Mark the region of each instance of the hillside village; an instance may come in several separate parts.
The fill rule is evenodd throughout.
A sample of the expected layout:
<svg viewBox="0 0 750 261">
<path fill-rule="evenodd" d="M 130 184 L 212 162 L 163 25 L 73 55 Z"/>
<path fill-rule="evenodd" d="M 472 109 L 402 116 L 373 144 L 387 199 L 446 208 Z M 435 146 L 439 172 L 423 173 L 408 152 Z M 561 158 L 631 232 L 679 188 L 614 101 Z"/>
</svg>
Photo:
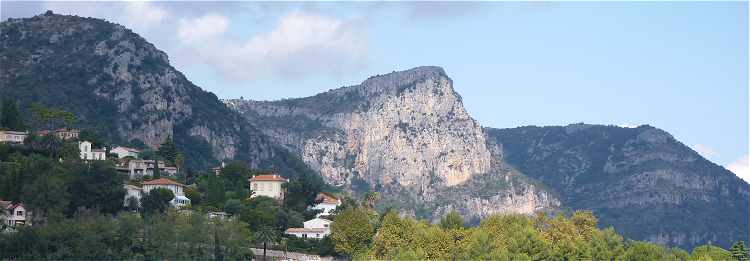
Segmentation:
<svg viewBox="0 0 750 261">
<path fill-rule="evenodd" d="M 252 170 L 240 162 L 222 162 L 214 168 L 196 171 L 182 168 L 186 160 L 169 138 L 155 151 L 148 148 L 135 148 L 129 145 L 109 145 L 89 130 L 80 130 L 68 125 L 53 129 L 32 129 L 22 120 L 14 126 L 0 128 L 0 145 L 11 151 L 34 151 L 40 143 L 53 142 L 58 150 L 67 150 L 75 156 L 59 154 L 55 156 L 60 163 L 82 164 L 91 167 L 100 165 L 108 168 L 113 181 L 121 184 L 122 197 L 118 203 L 123 211 L 148 215 L 148 213 L 170 211 L 186 216 L 202 215 L 209 220 L 237 220 L 243 204 L 261 203 L 249 216 L 261 216 L 251 220 L 251 226 L 273 227 L 286 237 L 316 240 L 322 240 L 332 233 L 330 217 L 344 201 L 331 193 L 319 191 L 321 183 L 312 183 L 314 191 L 305 191 L 311 196 L 299 195 L 298 190 L 306 185 L 296 179 L 294 192 L 288 189 L 290 179 L 275 171 Z M 39 218 L 24 200 L 0 198 L 0 219 L 2 223 L 0 230 L 5 233 L 14 233 L 25 227 L 32 227 Z M 284 225 L 276 224 L 280 215 L 274 213 L 283 209 L 283 215 L 292 215 Z M 20 118 L 20 114 L 13 115 Z"/>
</svg>

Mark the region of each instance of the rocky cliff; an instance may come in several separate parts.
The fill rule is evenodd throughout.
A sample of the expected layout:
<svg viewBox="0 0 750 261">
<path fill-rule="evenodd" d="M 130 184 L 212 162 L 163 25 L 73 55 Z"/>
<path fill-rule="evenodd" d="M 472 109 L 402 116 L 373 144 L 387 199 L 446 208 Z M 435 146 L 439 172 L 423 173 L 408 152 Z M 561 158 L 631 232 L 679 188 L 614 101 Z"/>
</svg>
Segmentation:
<svg viewBox="0 0 750 261">
<path fill-rule="evenodd" d="M 328 182 L 357 193 L 372 190 L 379 191 L 384 199 L 381 207 L 394 207 L 407 214 L 427 218 L 436 218 L 450 210 L 458 210 L 471 220 L 495 213 L 507 212 L 528 213 L 546 210 L 566 211 L 591 209 L 600 218 L 602 226 L 611 226 L 631 238 L 687 247 L 710 242 L 727 247 L 735 240 L 747 240 L 750 229 L 750 188 L 747 184 L 725 169 L 706 160 L 664 131 L 648 126 L 633 128 L 578 124 L 561 127 L 525 127 L 510 129 L 481 128 L 464 109 L 460 97 L 453 89 L 451 80 L 442 69 L 435 67 L 420 67 L 409 70 L 371 77 L 359 85 L 337 89 L 311 97 L 278 101 L 226 100 L 229 107 L 239 111 L 252 122 L 265 122 L 263 132 L 301 157 L 305 163 L 321 173 Z"/>
<path fill-rule="evenodd" d="M 17 98 L 23 108 L 28 108 L 31 103 L 38 103 L 67 110 L 76 114 L 78 121 L 74 127 L 94 129 L 107 140 L 116 144 L 139 144 L 155 148 L 170 134 L 190 160 L 188 164 L 197 168 L 204 168 L 216 164 L 217 160 L 239 158 L 245 159 L 256 165 L 273 156 L 274 146 L 253 126 L 240 118 L 238 114 L 227 108 L 213 94 L 202 90 L 186 79 L 184 75 L 170 66 L 167 55 L 125 27 L 98 19 L 59 15 L 49 13 L 25 19 L 13 19 L 0 23 L 0 59 L 0 96 Z"/>
<path fill-rule="evenodd" d="M 393 206 L 419 217 L 432 217 L 451 209 L 459 209 L 473 217 L 480 217 L 490 213 L 507 211 L 528 213 L 554 207 L 557 203 L 555 198 L 508 169 L 493 168 L 493 160 L 482 128 L 464 109 L 461 97 L 454 91 L 452 81 L 440 67 L 419 67 L 409 70 L 372 77 L 359 85 L 332 90 L 312 97 L 271 102 L 234 100 L 224 101 L 231 107 L 241 112 L 252 122 L 265 122 L 263 132 L 280 144 L 299 154 L 303 161 L 321 174 L 328 183 L 359 192 L 374 190 L 380 191 L 385 202 L 382 206 Z"/>
<path fill-rule="evenodd" d="M 612 226 L 627 237 L 689 248 L 709 242 L 728 248 L 734 241 L 750 239 L 750 185 L 722 167 L 708 161 L 664 131 L 650 126 L 641 126 L 637 128 L 623 128 L 611 126 L 576 124 L 563 127 L 524 127 L 509 129 L 486 129 L 489 139 L 503 149 L 503 159 L 527 176 L 543 183 L 559 195 L 563 207 L 570 210 L 583 209 L 593 210 L 603 226 Z"/>
</svg>

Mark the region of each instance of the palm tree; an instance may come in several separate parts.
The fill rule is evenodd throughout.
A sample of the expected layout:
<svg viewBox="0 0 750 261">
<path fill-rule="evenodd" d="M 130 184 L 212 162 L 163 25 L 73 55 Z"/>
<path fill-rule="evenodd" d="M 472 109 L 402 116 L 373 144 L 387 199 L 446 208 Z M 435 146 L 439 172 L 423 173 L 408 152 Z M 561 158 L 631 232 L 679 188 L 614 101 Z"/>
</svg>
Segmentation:
<svg viewBox="0 0 750 261">
<path fill-rule="evenodd" d="M 275 231 L 271 228 L 267 226 L 262 226 L 259 230 L 254 233 L 255 240 L 258 242 L 262 242 L 263 244 L 263 260 L 265 261 L 266 260 L 266 256 L 267 244 L 275 242 L 277 238 L 276 231 Z"/>
</svg>

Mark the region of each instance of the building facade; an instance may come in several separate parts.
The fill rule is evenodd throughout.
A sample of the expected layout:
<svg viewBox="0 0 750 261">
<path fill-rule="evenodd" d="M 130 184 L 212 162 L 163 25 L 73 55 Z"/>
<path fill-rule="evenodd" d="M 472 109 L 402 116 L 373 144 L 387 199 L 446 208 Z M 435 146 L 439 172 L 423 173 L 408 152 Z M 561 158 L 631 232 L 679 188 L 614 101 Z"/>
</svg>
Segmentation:
<svg viewBox="0 0 750 261">
<path fill-rule="evenodd" d="M 99 149 L 92 149 L 92 143 L 88 141 L 83 141 L 79 143 L 80 157 L 81 159 L 86 160 L 106 160 L 106 153 L 105 148 Z"/>
<path fill-rule="evenodd" d="M 321 212 L 316 215 L 316 217 L 325 216 L 331 215 L 336 208 L 342 204 L 342 201 L 338 198 L 334 196 L 327 193 L 322 192 L 317 195 L 316 200 L 315 199 L 316 204 L 311 207 L 312 209 L 321 210 Z"/>
<path fill-rule="evenodd" d="M 27 136 L 28 136 L 28 132 L 0 130 L 0 143 L 22 144 Z"/>
<path fill-rule="evenodd" d="M 10 227 L 16 227 L 20 226 L 31 225 L 31 216 L 24 205 L 25 204 L 19 203 L 13 203 L 9 201 L 4 201 L 0 200 L 0 214 L 4 220 L 6 225 Z"/>
<path fill-rule="evenodd" d="M 120 163 L 115 168 L 120 172 L 128 176 L 132 180 L 141 178 L 146 175 L 153 176 L 156 165 L 154 160 L 141 160 L 133 159 L 135 160 L 124 161 Z M 177 168 L 175 167 L 167 166 L 166 162 L 160 160 L 158 163 L 160 174 L 164 176 L 176 176 L 177 172 Z"/>
<path fill-rule="evenodd" d="M 121 159 L 127 157 L 138 158 L 139 156 L 140 150 L 135 149 L 127 147 L 118 146 L 111 150 L 110 152 L 114 154 L 117 154 L 119 159 Z"/>
<path fill-rule="evenodd" d="M 290 228 L 285 231 L 286 234 L 293 235 L 297 237 L 304 238 L 310 238 L 321 239 L 331 234 L 331 227 L 332 221 L 325 219 L 320 218 L 316 218 L 304 222 L 304 228 Z"/>
<path fill-rule="evenodd" d="M 59 138 L 63 140 L 67 140 L 78 139 L 80 135 L 80 131 L 75 129 L 68 129 L 63 128 L 52 131 L 48 130 L 44 130 L 37 132 L 37 135 L 44 136 L 44 135 L 53 134 Z"/>
<path fill-rule="evenodd" d="M 169 179 L 163 178 L 153 180 L 145 181 L 143 182 L 142 193 L 149 193 L 152 189 L 162 188 L 170 190 L 174 194 L 174 198 L 169 202 L 174 206 L 179 207 L 181 206 L 190 205 L 190 199 L 187 198 L 184 193 L 184 189 L 185 185 Z"/>
<path fill-rule="evenodd" d="M 127 207 L 131 204 L 128 202 L 132 200 L 135 202 L 136 206 L 140 207 L 140 201 L 143 193 L 141 188 L 136 186 L 126 184 L 125 183 L 124 188 L 126 192 L 124 201 L 123 205 Z"/>
<path fill-rule="evenodd" d="M 264 196 L 273 198 L 279 200 L 283 200 L 284 194 L 283 184 L 289 181 L 278 174 L 268 174 L 266 175 L 258 175 L 251 178 L 250 181 L 251 189 L 253 193 L 251 197 Z"/>
</svg>

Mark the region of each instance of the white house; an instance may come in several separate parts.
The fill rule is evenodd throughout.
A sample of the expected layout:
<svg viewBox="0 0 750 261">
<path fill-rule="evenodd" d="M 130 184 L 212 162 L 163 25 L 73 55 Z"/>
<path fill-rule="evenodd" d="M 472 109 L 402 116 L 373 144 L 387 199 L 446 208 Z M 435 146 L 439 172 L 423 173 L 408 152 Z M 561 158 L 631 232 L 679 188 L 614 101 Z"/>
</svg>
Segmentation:
<svg viewBox="0 0 750 261">
<path fill-rule="evenodd" d="M 330 226 L 332 221 L 320 218 L 316 218 L 304 222 L 304 228 L 290 228 L 285 231 L 286 234 L 293 235 L 297 237 L 306 238 L 311 238 L 320 239 L 328 235 L 330 235 L 331 231 Z"/>
<path fill-rule="evenodd" d="M 174 195 L 173 200 L 169 202 L 174 206 L 178 207 L 188 205 L 191 203 L 189 198 L 185 196 L 183 189 L 186 186 L 184 185 L 166 178 L 161 178 L 153 180 L 144 181 L 142 191 L 144 193 L 149 193 L 152 189 L 162 188 L 166 189 L 171 190 Z"/>
<path fill-rule="evenodd" d="M 311 208 L 322 211 L 315 216 L 317 217 L 331 215 L 336 208 L 342 204 L 342 202 L 339 198 L 324 192 L 322 192 L 317 195 L 315 200 L 316 204 Z"/>
<path fill-rule="evenodd" d="M 30 225 L 30 214 L 22 203 L 13 203 L 9 201 L 0 201 L 0 215 L 5 221 L 5 225 L 12 227 L 22 226 L 26 225 Z"/>
<path fill-rule="evenodd" d="M 221 220 L 225 220 L 231 217 L 231 215 L 225 212 L 221 212 L 214 211 L 210 212 L 207 212 L 206 217 L 211 220 L 217 219 Z"/>
<path fill-rule="evenodd" d="M 23 143 L 25 138 L 28 136 L 28 132 L 1 130 L 0 131 L 0 143 L 6 143 L 21 144 Z"/>
<path fill-rule="evenodd" d="M 267 175 L 258 175 L 251 178 L 250 181 L 251 189 L 253 193 L 251 197 L 264 196 L 274 198 L 281 201 L 284 197 L 284 191 L 282 185 L 289 181 L 278 174 L 269 174 Z"/>
<path fill-rule="evenodd" d="M 88 141 L 83 141 L 79 143 L 80 157 L 81 159 L 86 160 L 106 160 L 106 153 L 105 148 L 99 149 L 92 149 L 92 143 Z"/>
<path fill-rule="evenodd" d="M 140 152 L 139 150 L 127 147 L 118 146 L 111 150 L 110 152 L 114 154 L 117 154 L 119 159 L 126 158 L 124 157 L 129 157 L 138 158 Z"/>
<path fill-rule="evenodd" d="M 120 172 L 126 174 L 131 179 L 141 178 L 145 175 L 153 176 L 154 169 L 156 166 L 154 160 L 130 160 L 124 163 L 119 163 L 116 169 Z M 177 168 L 175 167 L 167 166 L 164 161 L 159 161 L 158 164 L 161 175 L 166 176 L 175 176 L 177 173 Z"/>
<path fill-rule="evenodd" d="M 129 203 L 128 202 L 131 198 L 135 201 L 138 206 L 140 206 L 140 200 L 142 196 L 142 189 L 139 187 L 131 185 L 125 184 L 124 187 L 126 194 L 124 200 L 124 206 L 128 207 Z"/>
</svg>

